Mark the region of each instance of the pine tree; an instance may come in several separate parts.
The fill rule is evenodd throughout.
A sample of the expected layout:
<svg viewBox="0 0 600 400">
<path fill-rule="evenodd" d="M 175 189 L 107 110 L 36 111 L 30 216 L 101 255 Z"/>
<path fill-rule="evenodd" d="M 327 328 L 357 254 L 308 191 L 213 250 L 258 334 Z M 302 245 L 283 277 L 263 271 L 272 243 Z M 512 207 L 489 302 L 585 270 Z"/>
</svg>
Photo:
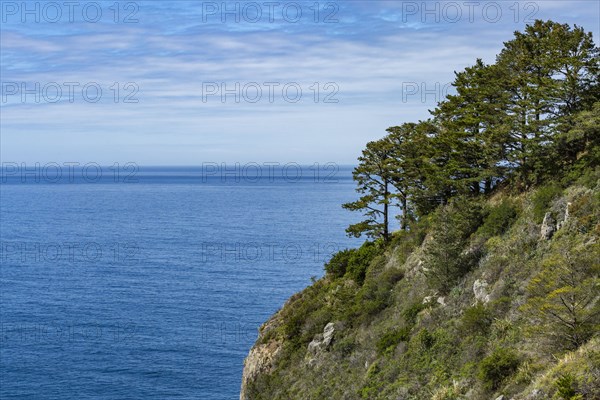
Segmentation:
<svg viewBox="0 0 600 400">
<path fill-rule="evenodd" d="M 497 66 L 487 66 L 479 58 L 475 65 L 457 73 L 453 84 L 458 94 L 450 95 L 432 112 L 441 127 L 441 139 L 447 141 L 453 168 L 447 171 L 448 178 L 456 188 L 457 192 L 466 194 L 471 193 L 477 194 L 482 190 L 489 194 L 495 182 L 504 177 L 504 144 L 506 140 L 507 127 L 504 120 L 504 110 L 498 106 L 507 102 L 508 95 L 500 86 L 499 72 Z"/>
<path fill-rule="evenodd" d="M 501 83 L 509 95 L 509 103 L 500 105 L 507 112 L 507 121 L 510 125 L 507 158 L 510 164 L 518 169 L 518 174 L 522 183 L 526 185 L 539 182 L 543 175 L 550 175 L 555 172 L 552 159 L 551 145 L 558 130 L 568 130 L 571 124 L 571 116 L 575 111 L 591 106 L 598 94 L 598 50 L 594 45 L 590 34 L 584 32 L 582 28 L 577 27 L 573 28 L 550 21 L 539 21 L 527 26 L 524 33 L 516 32 L 514 39 L 504 44 L 504 48 L 498 56 L 496 65 L 501 69 Z"/>
<path fill-rule="evenodd" d="M 343 208 L 353 211 L 362 211 L 366 219 L 358 223 L 350 225 L 346 231 L 350 236 L 359 237 L 363 234 L 373 238 L 382 237 L 385 241 L 389 241 L 389 211 L 392 198 L 392 149 L 390 141 L 383 139 L 376 141 L 369 142 L 359 158 L 359 165 L 353 170 L 353 178 L 357 183 L 356 191 L 362 195 L 357 201 L 343 204 Z"/>
</svg>

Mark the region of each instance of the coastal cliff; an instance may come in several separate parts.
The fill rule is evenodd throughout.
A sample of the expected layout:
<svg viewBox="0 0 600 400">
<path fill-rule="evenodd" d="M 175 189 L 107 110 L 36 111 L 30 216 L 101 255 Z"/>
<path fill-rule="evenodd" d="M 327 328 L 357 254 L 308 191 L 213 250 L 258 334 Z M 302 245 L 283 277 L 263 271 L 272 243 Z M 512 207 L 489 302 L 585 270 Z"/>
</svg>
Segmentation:
<svg viewBox="0 0 600 400">
<path fill-rule="evenodd" d="M 600 168 L 564 188 L 550 185 L 521 193 L 501 192 L 483 201 L 455 201 L 443 207 L 408 231 L 394 233 L 389 243 L 367 243 L 358 249 L 339 253 L 326 265 L 327 275 L 291 298 L 261 329 L 259 337 L 245 361 L 240 400 L 309 399 L 600 399 L 600 300 Z M 463 274 L 444 283 L 441 273 L 455 266 L 462 267 Z"/>
<path fill-rule="evenodd" d="M 600 52 L 583 27 L 537 20 L 504 44 L 493 65 L 480 60 L 456 74 L 451 93 L 430 112 L 431 118 L 387 128 L 385 137 L 366 143 L 353 173 L 358 198 L 341 206 L 362 216 L 345 230 L 350 236 L 370 238 L 361 247 L 337 252 L 325 266 L 326 275 L 289 300 L 276 315 L 261 328 L 260 337 L 246 360 L 241 400 L 309 399 L 482 400 L 595 400 L 600 399 Z M 393 232 L 393 211 L 400 215 L 399 231 Z"/>
</svg>

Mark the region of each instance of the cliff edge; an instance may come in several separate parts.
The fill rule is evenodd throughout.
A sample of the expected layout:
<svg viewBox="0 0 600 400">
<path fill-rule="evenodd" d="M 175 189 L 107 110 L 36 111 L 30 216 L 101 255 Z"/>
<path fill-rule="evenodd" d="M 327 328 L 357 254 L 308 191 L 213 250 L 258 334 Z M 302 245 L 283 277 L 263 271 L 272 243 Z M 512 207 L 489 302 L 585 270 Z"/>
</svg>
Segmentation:
<svg viewBox="0 0 600 400">
<path fill-rule="evenodd" d="M 600 179 L 600 170 L 565 187 L 550 184 L 525 193 L 501 192 L 485 200 L 457 199 L 418 223 L 409 231 L 394 233 L 389 243 L 368 242 L 359 248 L 338 253 L 326 266 L 327 275 L 288 300 L 282 309 L 260 328 L 260 335 L 245 361 L 240 400 L 309 399 L 596 399 L 600 398 Z"/>
</svg>

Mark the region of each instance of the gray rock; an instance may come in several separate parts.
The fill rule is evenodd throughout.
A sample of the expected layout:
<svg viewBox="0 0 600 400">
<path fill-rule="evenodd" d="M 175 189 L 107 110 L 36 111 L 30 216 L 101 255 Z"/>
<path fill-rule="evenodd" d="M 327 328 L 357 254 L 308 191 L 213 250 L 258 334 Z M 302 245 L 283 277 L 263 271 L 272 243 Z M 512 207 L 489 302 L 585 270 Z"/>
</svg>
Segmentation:
<svg viewBox="0 0 600 400">
<path fill-rule="evenodd" d="M 548 240 L 552 237 L 556 230 L 556 223 L 550 212 L 546 213 L 542 223 L 541 232 L 541 239 Z"/>
<path fill-rule="evenodd" d="M 323 333 L 323 340 L 322 342 L 326 348 L 327 347 L 331 344 L 335 331 L 335 325 L 332 321 L 325 326 Z"/>
<path fill-rule="evenodd" d="M 486 281 L 482 279 L 478 279 L 474 282 L 473 286 L 473 290 L 474 294 L 476 300 L 485 304 L 489 302 L 490 298 L 487 281 Z"/>
<path fill-rule="evenodd" d="M 317 354 L 323 347 L 323 335 L 319 334 L 315 336 L 315 338 L 309 343 L 307 351 L 312 354 Z"/>
<path fill-rule="evenodd" d="M 544 392 L 539 389 L 533 389 L 531 393 L 527 396 L 527 400 L 536 400 L 540 399 L 544 397 Z"/>
<path fill-rule="evenodd" d="M 317 334 L 314 338 L 309 344 L 307 349 L 310 354 L 317 354 L 322 351 L 327 349 L 332 343 L 335 332 L 335 325 L 332 321 L 326 325 L 322 334 Z"/>
<path fill-rule="evenodd" d="M 558 223 L 556 229 L 559 230 L 568 222 L 570 215 L 570 206 L 573 204 L 570 202 L 568 202 L 565 208 L 565 212 L 563 220 Z"/>
</svg>

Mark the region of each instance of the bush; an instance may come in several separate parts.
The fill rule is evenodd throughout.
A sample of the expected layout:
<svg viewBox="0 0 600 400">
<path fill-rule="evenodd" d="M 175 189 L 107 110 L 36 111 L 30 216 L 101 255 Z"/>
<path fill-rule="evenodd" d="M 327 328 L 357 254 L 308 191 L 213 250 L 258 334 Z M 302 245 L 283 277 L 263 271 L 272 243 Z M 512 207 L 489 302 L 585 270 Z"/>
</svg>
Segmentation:
<svg viewBox="0 0 600 400">
<path fill-rule="evenodd" d="M 553 183 L 539 188 L 534 195 L 532 199 L 533 212 L 533 216 L 536 223 L 541 223 L 552 201 L 562 194 L 562 189 L 558 185 Z"/>
<path fill-rule="evenodd" d="M 329 262 L 325 264 L 325 271 L 333 277 L 338 278 L 344 276 L 347 270 L 348 265 L 351 257 L 356 250 L 352 249 L 346 249 L 336 253 Z"/>
<path fill-rule="evenodd" d="M 565 374 L 558 378 L 555 384 L 557 390 L 557 394 L 563 399 L 568 400 L 572 400 L 581 399 L 582 395 L 577 393 L 576 386 L 576 382 L 573 376 L 569 374 Z"/>
<path fill-rule="evenodd" d="M 416 302 L 411 305 L 402 312 L 402 315 L 408 325 L 414 325 L 416 322 L 417 315 L 424 309 L 427 307 L 426 305 L 421 302 Z"/>
<path fill-rule="evenodd" d="M 356 344 L 353 337 L 345 337 L 335 341 L 333 347 L 333 351 L 339 353 L 341 356 L 346 357 L 350 355 L 356 348 Z"/>
<path fill-rule="evenodd" d="M 492 318 L 491 314 L 483 304 L 479 303 L 478 304 L 465 310 L 461 321 L 462 329 L 468 334 L 485 334 L 488 330 L 492 322 Z"/>
<path fill-rule="evenodd" d="M 424 248 L 425 274 L 430 287 L 442 293 L 447 293 L 458 280 L 471 270 L 478 260 L 479 252 L 466 249 L 471 235 L 475 232 L 482 222 L 482 215 L 480 206 L 474 200 L 456 199 L 453 203 L 440 209 L 433 218 L 433 231 L 432 240 L 428 241 Z"/>
<path fill-rule="evenodd" d="M 479 369 L 479 377 L 483 382 L 485 387 L 490 390 L 495 390 L 499 388 L 503 381 L 516 371 L 520 363 L 518 355 L 512 350 L 504 348 L 498 348 L 490 355 L 482 360 Z"/>
<path fill-rule="evenodd" d="M 423 328 L 417 333 L 416 338 L 417 342 L 422 350 L 427 350 L 431 348 L 434 344 L 435 343 L 435 339 L 433 335 L 427 328 Z"/>
<path fill-rule="evenodd" d="M 381 273 L 379 279 L 385 286 L 389 288 L 393 288 L 395 284 L 404 278 L 404 272 L 397 268 L 388 268 Z"/>
<path fill-rule="evenodd" d="M 404 272 L 397 268 L 389 268 L 377 273 L 378 269 L 374 268 L 366 278 L 356 297 L 352 310 L 357 322 L 362 323 L 369 322 L 371 318 L 379 313 L 390 305 L 394 298 L 391 293 L 396 283 L 404 277 Z"/>
<path fill-rule="evenodd" d="M 354 308 L 355 313 L 359 316 L 359 322 L 368 322 L 371 316 L 376 315 L 384 309 L 388 307 L 392 300 L 392 296 L 390 296 L 391 285 L 387 284 L 383 284 L 377 279 L 368 279 L 359 292 L 357 298 Z"/>
<path fill-rule="evenodd" d="M 367 270 L 373 259 L 381 253 L 380 249 L 372 242 L 365 242 L 361 247 L 351 252 L 349 257 L 346 271 L 346 275 L 350 277 L 359 284 L 363 283 L 365 279 Z"/>
<path fill-rule="evenodd" d="M 503 200 L 500 204 L 490 209 L 486 217 L 485 217 L 483 225 L 478 229 L 477 233 L 487 238 L 500 235 L 507 231 L 517 217 L 517 211 L 511 201 Z"/>
<path fill-rule="evenodd" d="M 408 341 L 410 334 L 410 328 L 406 327 L 391 330 L 385 333 L 378 341 L 376 345 L 378 354 L 380 355 L 389 353 L 394 350 L 399 343 L 404 341 Z"/>
<path fill-rule="evenodd" d="M 307 288 L 302 292 L 293 296 L 282 311 L 282 323 L 279 329 L 283 335 L 289 342 L 293 348 L 298 348 L 307 345 L 317 333 L 321 333 L 325 324 L 330 321 L 333 317 L 331 310 L 323 305 L 323 298 L 325 294 L 329 289 L 322 280 L 316 282 Z"/>
</svg>

